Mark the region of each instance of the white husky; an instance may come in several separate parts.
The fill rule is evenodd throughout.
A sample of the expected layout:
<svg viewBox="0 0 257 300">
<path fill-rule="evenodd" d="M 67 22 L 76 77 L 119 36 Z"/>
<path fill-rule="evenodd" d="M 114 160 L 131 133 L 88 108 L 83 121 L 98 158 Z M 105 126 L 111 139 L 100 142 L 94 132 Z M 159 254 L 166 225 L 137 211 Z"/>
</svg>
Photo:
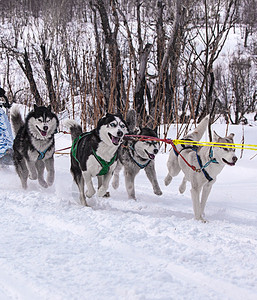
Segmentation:
<svg viewBox="0 0 257 300">
<path fill-rule="evenodd" d="M 206 222 L 204 219 L 204 211 L 207 199 L 218 174 L 220 173 L 225 165 L 234 166 L 237 160 L 234 148 L 212 147 L 197 147 L 190 145 L 182 146 L 184 145 L 177 145 L 177 151 L 171 150 L 167 164 L 168 170 L 168 174 L 165 179 L 165 185 L 169 184 L 174 176 L 176 176 L 182 170 L 184 174 L 183 180 L 179 188 L 180 193 L 184 193 L 186 189 L 186 182 L 190 180 L 191 186 L 191 196 L 193 204 L 194 215 L 196 220 L 200 220 Z M 209 116 L 206 116 L 199 124 L 195 130 L 190 134 L 186 135 L 183 139 L 187 140 L 198 141 L 201 139 L 207 127 L 209 120 Z M 215 131 L 213 137 L 213 142 L 228 144 L 226 143 L 233 143 L 234 134 L 232 133 L 228 136 L 223 138 L 219 136 Z M 196 167 L 199 171 L 198 173 L 188 166 L 182 158 L 182 155 L 188 163 Z M 201 202 L 200 199 L 200 193 L 201 195 Z"/>
</svg>

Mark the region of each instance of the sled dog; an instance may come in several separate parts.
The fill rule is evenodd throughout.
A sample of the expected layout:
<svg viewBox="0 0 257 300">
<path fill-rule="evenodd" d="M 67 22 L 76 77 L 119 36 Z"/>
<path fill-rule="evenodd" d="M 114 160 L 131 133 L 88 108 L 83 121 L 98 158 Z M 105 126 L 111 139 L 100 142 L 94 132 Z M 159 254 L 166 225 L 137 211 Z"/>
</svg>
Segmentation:
<svg viewBox="0 0 257 300">
<path fill-rule="evenodd" d="M 52 185 L 54 181 L 55 172 L 54 165 L 54 155 L 55 147 L 54 134 L 56 133 L 59 123 L 57 116 L 51 111 L 51 106 L 46 107 L 34 105 L 34 109 L 26 116 L 25 121 L 23 121 L 18 105 L 12 107 L 11 112 L 11 122 L 15 137 L 13 145 L 13 158 L 16 171 L 21 180 L 22 186 L 25 190 L 27 187 L 27 179 L 36 180 L 37 178 L 40 185 L 45 188 Z M 45 167 L 47 171 L 47 180 L 44 179 L 44 171 Z"/>
<path fill-rule="evenodd" d="M 168 170 L 168 174 L 165 179 L 165 185 L 169 184 L 174 176 L 176 176 L 182 170 L 185 175 L 179 188 L 180 193 L 185 193 L 187 180 L 191 183 L 191 196 L 193 204 L 194 215 L 196 220 L 200 220 L 203 222 L 207 222 L 204 218 L 204 211 L 207 199 L 216 180 L 217 175 L 221 172 L 225 165 L 234 166 L 237 160 L 234 148 L 213 147 L 201 146 L 198 147 L 190 145 L 177 145 L 176 150 L 171 149 L 167 163 Z M 187 140 L 198 141 L 201 139 L 207 127 L 209 120 L 209 116 L 206 116 L 199 124 L 195 130 L 190 134 L 186 135 L 183 139 Z M 233 143 L 234 134 L 232 133 L 226 137 L 220 137 L 214 130 L 213 138 L 213 142 L 228 144 L 226 143 Z M 199 172 L 192 170 L 185 162 L 182 158 L 181 155 L 185 158 L 188 163 L 199 169 Z"/>
<path fill-rule="evenodd" d="M 120 114 L 113 114 L 107 113 L 104 117 L 99 120 L 96 128 L 89 132 L 82 133 L 82 127 L 72 120 L 66 120 L 64 124 L 65 126 L 70 128 L 71 135 L 73 144 L 72 143 L 71 156 L 71 172 L 80 192 L 80 200 L 81 204 L 87 206 L 86 197 L 92 197 L 95 193 L 95 189 L 92 182 L 92 177 L 98 176 L 98 188 L 97 195 L 101 197 L 106 195 L 110 180 L 117 163 L 117 152 L 124 136 L 128 131 L 127 124 Z M 87 186 L 86 196 L 85 198 L 84 187 L 84 180 Z"/>
<path fill-rule="evenodd" d="M 113 188 L 117 189 L 119 185 L 119 173 L 124 166 L 125 183 L 128 196 L 129 199 L 136 199 L 135 192 L 135 183 L 134 185 L 135 178 L 141 169 L 145 169 L 144 170 L 147 176 L 152 185 L 154 193 L 157 195 L 161 195 L 162 193 L 158 183 L 155 168 L 155 163 L 154 159 L 158 152 L 160 147 L 158 142 L 154 141 L 147 141 L 131 140 L 127 139 L 120 148 L 118 154 L 118 162 L 116 167 L 114 173 L 112 184 Z M 129 110 L 127 116 L 126 120 L 129 127 L 130 134 L 149 136 L 153 137 L 157 137 L 156 131 L 146 127 L 140 129 L 136 129 L 136 114 L 134 110 Z"/>
</svg>

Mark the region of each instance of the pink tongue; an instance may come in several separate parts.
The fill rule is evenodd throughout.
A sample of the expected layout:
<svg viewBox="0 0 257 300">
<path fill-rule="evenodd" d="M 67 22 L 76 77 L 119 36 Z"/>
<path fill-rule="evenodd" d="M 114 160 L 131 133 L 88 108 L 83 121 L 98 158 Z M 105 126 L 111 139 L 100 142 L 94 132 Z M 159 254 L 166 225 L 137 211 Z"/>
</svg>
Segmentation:
<svg viewBox="0 0 257 300">
<path fill-rule="evenodd" d="M 148 154 L 150 159 L 152 159 L 152 161 L 155 157 L 155 155 L 153 154 Z"/>
<path fill-rule="evenodd" d="M 117 137 L 112 136 L 112 141 L 114 144 L 118 144 L 120 139 Z"/>
<path fill-rule="evenodd" d="M 43 131 L 41 131 L 42 136 L 46 136 L 47 132 Z"/>
</svg>

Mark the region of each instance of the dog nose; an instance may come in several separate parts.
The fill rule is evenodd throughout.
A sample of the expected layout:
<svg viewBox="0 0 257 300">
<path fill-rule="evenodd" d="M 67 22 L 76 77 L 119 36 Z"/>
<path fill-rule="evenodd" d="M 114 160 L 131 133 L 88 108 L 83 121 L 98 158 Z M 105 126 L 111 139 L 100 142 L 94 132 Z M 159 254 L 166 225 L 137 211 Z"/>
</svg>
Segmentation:
<svg viewBox="0 0 257 300">
<path fill-rule="evenodd" d="M 155 155 L 156 154 L 158 153 L 158 149 L 154 149 L 153 151 Z"/>
<path fill-rule="evenodd" d="M 46 131 L 48 130 L 48 126 L 43 126 L 43 130 Z"/>
<path fill-rule="evenodd" d="M 235 164 L 238 159 L 236 156 L 235 156 L 234 157 L 233 155 L 232 160 Z"/>
<path fill-rule="evenodd" d="M 119 137 L 122 137 L 123 135 L 123 133 L 120 129 L 117 133 L 118 138 Z"/>
</svg>

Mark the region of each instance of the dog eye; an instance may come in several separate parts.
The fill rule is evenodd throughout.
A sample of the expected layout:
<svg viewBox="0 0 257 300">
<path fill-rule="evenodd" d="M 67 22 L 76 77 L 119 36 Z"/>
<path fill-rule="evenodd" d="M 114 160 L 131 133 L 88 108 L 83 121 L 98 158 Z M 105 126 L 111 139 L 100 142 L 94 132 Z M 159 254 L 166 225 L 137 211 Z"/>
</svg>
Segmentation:
<svg viewBox="0 0 257 300">
<path fill-rule="evenodd" d="M 112 127 L 116 127 L 116 124 L 115 123 L 111 123 L 110 126 Z"/>
<path fill-rule="evenodd" d="M 125 125 L 124 124 L 120 124 L 121 129 L 122 128 L 125 128 Z"/>
<path fill-rule="evenodd" d="M 42 123 L 44 121 L 42 119 L 38 119 L 38 121 Z"/>
</svg>

